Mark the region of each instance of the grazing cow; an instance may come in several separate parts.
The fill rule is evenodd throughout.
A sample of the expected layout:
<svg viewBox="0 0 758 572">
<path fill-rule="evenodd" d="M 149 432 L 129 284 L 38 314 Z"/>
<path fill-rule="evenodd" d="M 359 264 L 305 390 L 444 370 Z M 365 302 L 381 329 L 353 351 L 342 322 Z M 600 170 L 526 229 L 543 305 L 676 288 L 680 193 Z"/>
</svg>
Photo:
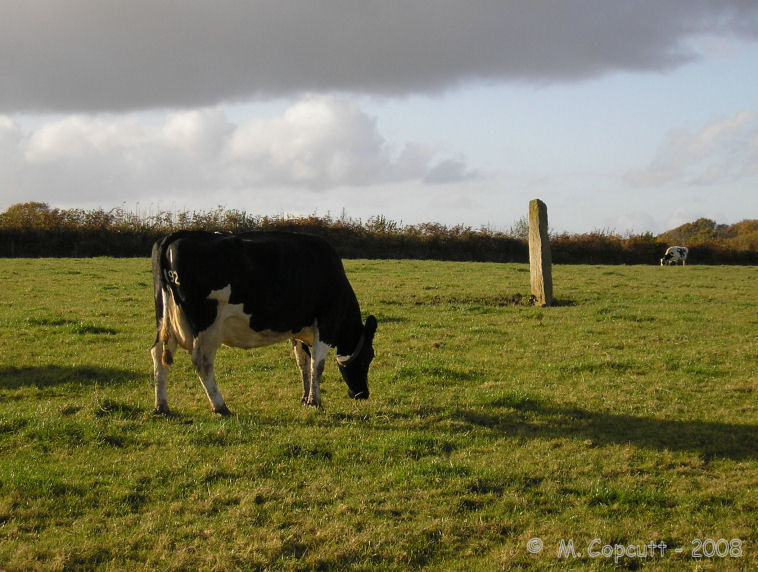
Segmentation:
<svg viewBox="0 0 758 572">
<path fill-rule="evenodd" d="M 178 345 L 188 351 L 215 413 L 226 415 L 230 413 L 217 387 L 214 372 L 214 358 L 220 345 L 244 348 L 260 347 L 290 339 L 303 381 L 302 402 L 318 408 L 321 404 L 319 385 L 329 347 L 336 347 L 338 368 L 349 388 L 348 396 L 355 399 L 368 399 L 367 373 L 374 354 L 372 343 L 377 325 L 375 316 L 369 316 L 364 326 L 357 300 L 338 255 L 327 242 L 318 237 L 294 233 L 256 232 L 234 235 L 182 230 L 154 243 L 152 257 L 156 318 L 156 340 L 151 350 L 154 368 L 156 413 L 168 413 L 166 388 L 169 366 Z"/>
<path fill-rule="evenodd" d="M 682 265 L 685 266 L 688 253 L 688 247 L 672 246 L 667 249 L 663 258 L 660 259 L 660 266 L 666 265 L 676 264 L 681 260 Z"/>
</svg>

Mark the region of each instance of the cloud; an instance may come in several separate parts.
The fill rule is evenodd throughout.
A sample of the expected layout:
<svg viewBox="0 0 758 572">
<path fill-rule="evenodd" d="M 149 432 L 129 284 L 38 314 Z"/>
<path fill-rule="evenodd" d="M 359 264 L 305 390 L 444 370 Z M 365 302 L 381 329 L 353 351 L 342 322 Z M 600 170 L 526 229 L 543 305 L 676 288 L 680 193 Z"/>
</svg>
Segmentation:
<svg viewBox="0 0 758 572">
<path fill-rule="evenodd" d="M 671 131 L 667 134 L 663 143 L 648 166 L 628 172 L 625 176 L 625 181 L 634 187 L 657 187 L 675 183 L 680 185 L 695 186 L 706 186 L 724 182 L 732 182 L 758 174 L 758 114 L 752 111 L 742 111 L 734 116 L 713 121 L 696 133 L 685 129 Z"/>
<path fill-rule="evenodd" d="M 168 113 L 157 123 L 131 114 L 111 116 L 75 115 L 51 120 L 25 133 L 14 119 L 0 115 L 0 180 L 14 203 L 32 198 L 59 203 L 62 197 L 75 194 L 80 201 L 121 202 L 120 197 L 168 199 L 227 190 L 268 192 L 273 189 L 294 188 L 316 191 L 348 186 L 354 188 L 410 182 L 453 183 L 474 176 L 463 157 L 447 158 L 437 150 L 409 142 L 396 144 L 386 141 L 374 120 L 353 102 L 338 97 L 307 95 L 276 116 L 233 124 L 219 107 Z"/>
<path fill-rule="evenodd" d="M 443 160 L 429 169 L 423 180 L 426 184 L 441 184 L 458 183 L 478 179 L 479 175 L 474 171 L 469 171 L 464 158 L 456 158 L 454 159 L 447 159 Z"/>
<path fill-rule="evenodd" d="M 100 2 L 95 0 L 49 0 L 41 2 L 3 2 L 0 6 L 0 113 L 124 111 L 152 108 L 190 108 L 214 106 L 221 102 L 319 92 L 342 92 L 396 95 L 444 90 L 469 82 L 513 80 L 539 83 L 576 80 L 621 71 L 667 70 L 699 57 L 692 40 L 706 35 L 758 38 L 758 3 L 742 0 L 637 0 L 633 2 L 610 2 L 606 0 L 533 0 L 526 2 L 436 0 L 432 5 L 426 0 L 352 2 L 345 0 L 286 2 L 279 0 L 216 0 Z"/>
<path fill-rule="evenodd" d="M 240 126 L 229 140 L 229 158 L 239 167 L 243 180 L 239 183 L 307 186 L 313 188 L 323 188 L 344 185 L 366 185 L 376 182 L 397 178 L 398 173 L 385 141 L 378 131 L 374 120 L 369 117 L 352 102 L 328 96 L 308 96 L 289 108 L 281 116 L 263 121 L 255 120 Z M 423 161 L 418 161 L 414 167 L 424 169 Z M 423 173 L 418 171 L 407 176 L 418 176 Z"/>
</svg>

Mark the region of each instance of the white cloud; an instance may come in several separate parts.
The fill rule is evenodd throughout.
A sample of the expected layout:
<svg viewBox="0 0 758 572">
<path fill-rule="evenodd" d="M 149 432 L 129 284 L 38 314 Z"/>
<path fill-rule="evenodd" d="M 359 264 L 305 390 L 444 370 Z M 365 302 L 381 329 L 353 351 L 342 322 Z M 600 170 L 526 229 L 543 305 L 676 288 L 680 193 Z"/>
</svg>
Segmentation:
<svg viewBox="0 0 758 572">
<path fill-rule="evenodd" d="M 230 139 L 228 149 L 230 160 L 234 162 L 242 178 L 239 184 L 256 183 L 303 186 L 322 188 L 344 185 L 366 185 L 393 178 L 394 165 L 387 146 L 373 119 L 369 117 L 355 104 L 346 100 L 325 96 L 308 96 L 286 110 L 280 117 L 264 120 L 254 120 L 240 126 Z M 418 163 L 415 167 L 424 169 L 425 165 Z"/>
<path fill-rule="evenodd" d="M 4 150 L 6 147 L 17 146 L 21 133 L 20 125 L 10 117 L 6 116 L 0 116 L 0 145 L 2 145 Z"/>
<path fill-rule="evenodd" d="M 628 172 L 625 177 L 626 182 L 635 187 L 657 187 L 672 184 L 691 186 L 706 186 L 724 182 L 733 182 L 756 174 L 756 164 L 758 160 L 758 115 L 751 111 L 743 111 L 732 117 L 716 120 L 694 133 L 684 129 L 671 131 L 667 134 L 663 143 L 648 166 Z"/>
<path fill-rule="evenodd" d="M 285 188 L 322 190 L 345 186 L 359 187 L 406 182 L 456 182 L 472 175 L 463 157 L 447 158 L 438 150 L 408 142 L 396 144 L 385 140 L 375 121 L 354 103 L 334 96 L 306 96 L 277 116 L 232 123 L 224 112 L 217 108 L 168 113 L 160 122 L 151 122 L 134 115 L 104 116 L 75 115 L 51 120 L 25 133 L 13 119 L 0 117 L 0 147 L 5 151 L 0 166 L 0 179 L 9 204 L 31 198 L 59 203 L 65 195 L 76 195 L 80 201 L 121 202 L 126 195 L 131 200 L 147 197 L 164 199 L 232 190 L 264 192 Z"/>
<path fill-rule="evenodd" d="M 34 164 L 61 161 L 91 161 L 99 157 L 104 157 L 123 150 L 142 146 L 149 140 L 149 136 L 139 124 L 132 120 L 123 118 L 106 120 L 76 115 L 49 122 L 34 131 L 29 137 L 24 146 L 24 153 L 27 161 Z"/>
<path fill-rule="evenodd" d="M 254 120 L 240 126 L 233 134 L 228 143 L 228 156 L 239 178 L 237 185 L 303 186 L 314 189 L 321 189 L 342 186 L 364 186 L 413 180 L 427 181 L 431 176 L 434 183 L 462 181 L 461 173 L 470 177 L 464 158 L 450 159 L 443 158 L 437 163 L 439 151 L 408 142 L 398 151 L 381 135 L 374 119 L 365 114 L 355 103 L 337 97 L 309 95 L 305 97 L 285 111 L 281 116 L 265 120 Z M 442 166 L 452 162 L 456 171 L 443 181 L 436 174 Z"/>
<path fill-rule="evenodd" d="M 158 140 L 167 147 L 180 150 L 189 155 L 201 158 L 208 158 L 219 153 L 235 130 L 235 126 L 230 123 L 221 109 L 215 108 L 170 113 L 161 129 L 161 136 Z"/>
<path fill-rule="evenodd" d="M 704 36 L 758 38 L 758 3 L 742 0 L 641 0 L 629 1 L 587 0 L 533 0 L 518 2 L 495 0 L 435 0 L 432 8 L 428 0 L 346 2 L 342 0 L 294 1 L 185 0 L 181 2 L 68 0 L 47 0 L 43 2 L 0 2 L 0 112 L 83 112 L 209 106 L 256 97 L 289 96 L 306 92 L 335 92 L 398 94 L 439 92 L 472 81 L 514 80 L 541 83 L 576 80 L 621 71 L 667 70 L 701 57 L 692 40 Z"/>
<path fill-rule="evenodd" d="M 456 158 L 452 159 L 446 159 L 433 166 L 429 171 L 424 178 L 424 182 L 428 184 L 446 184 L 463 182 L 480 178 L 477 172 L 468 170 L 465 160 L 462 158 Z"/>
</svg>

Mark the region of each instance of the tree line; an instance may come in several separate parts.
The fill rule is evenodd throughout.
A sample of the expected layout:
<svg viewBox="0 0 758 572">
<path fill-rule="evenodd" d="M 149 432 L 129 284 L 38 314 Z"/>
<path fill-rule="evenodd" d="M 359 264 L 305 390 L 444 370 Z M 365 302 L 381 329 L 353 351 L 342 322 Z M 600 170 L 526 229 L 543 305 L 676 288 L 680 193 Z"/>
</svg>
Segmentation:
<svg viewBox="0 0 758 572">
<path fill-rule="evenodd" d="M 132 257 L 149 256 L 154 242 L 163 235 L 181 229 L 199 229 L 222 232 L 244 232 L 266 230 L 302 232 L 324 236 L 344 258 L 417 259 L 500 262 L 528 262 L 528 223 L 522 217 L 508 231 L 497 231 L 487 227 L 476 229 L 464 225 L 450 226 L 433 223 L 407 225 L 378 216 L 363 220 L 329 215 L 296 217 L 255 215 L 244 211 L 220 207 L 209 211 L 162 212 L 145 215 L 119 208 L 109 210 L 59 209 L 40 202 L 14 204 L 0 215 L 0 257 L 84 257 L 99 256 Z M 707 219 L 701 219 L 655 237 L 650 233 L 622 236 L 612 231 L 598 231 L 582 234 L 555 234 L 550 239 L 554 264 L 656 264 L 669 245 L 682 245 L 690 247 L 690 264 L 758 264 L 758 220 L 747 220 L 732 226 L 720 225 Z"/>
</svg>

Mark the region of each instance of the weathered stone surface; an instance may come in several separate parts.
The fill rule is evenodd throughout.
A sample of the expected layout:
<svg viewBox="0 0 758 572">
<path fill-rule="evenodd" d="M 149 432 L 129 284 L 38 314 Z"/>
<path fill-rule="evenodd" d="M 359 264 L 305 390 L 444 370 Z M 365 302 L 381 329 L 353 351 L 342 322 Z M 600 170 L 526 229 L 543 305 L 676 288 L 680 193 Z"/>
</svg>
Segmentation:
<svg viewBox="0 0 758 572">
<path fill-rule="evenodd" d="M 553 298 L 552 271 L 552 262 L 550 246 L 548 236 L 548 226 L 547 205 L 537 198 L 529 202 L 529 252 L 530 264 L 531 292 L 534 297 L 536 306 L 548 306 L 552 304 Z"/>
</svg>

